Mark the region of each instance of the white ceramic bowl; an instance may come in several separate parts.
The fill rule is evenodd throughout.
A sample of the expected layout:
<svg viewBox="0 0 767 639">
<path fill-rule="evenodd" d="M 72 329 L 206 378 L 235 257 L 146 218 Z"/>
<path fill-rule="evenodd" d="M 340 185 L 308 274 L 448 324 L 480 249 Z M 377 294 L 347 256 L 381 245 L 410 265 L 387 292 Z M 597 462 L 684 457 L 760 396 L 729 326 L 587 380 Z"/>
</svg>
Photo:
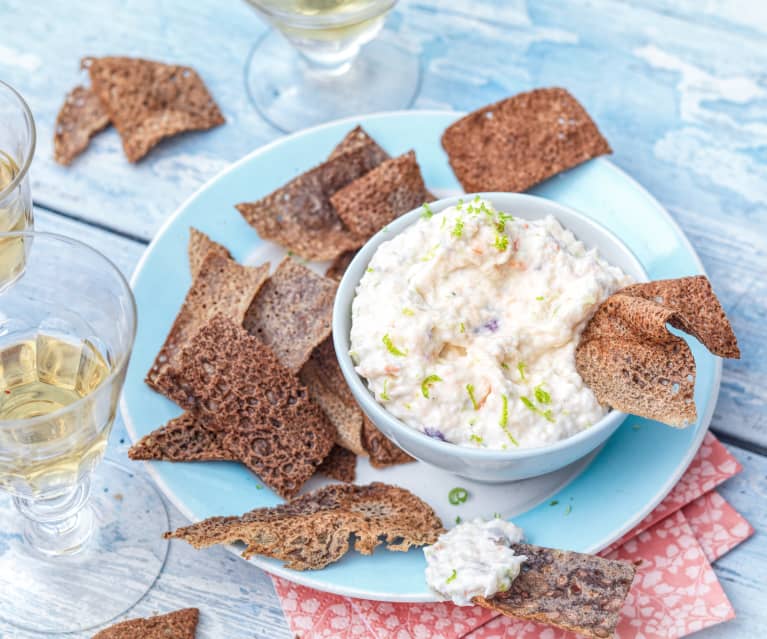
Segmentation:
<svg viewBox="0 0 767 639">
<path fill-rule="evenodd" d="M 344 377 L 361 408 L 378 428 L 401 448 L 417 459 L 467 478 L 489 482 L 505 482 L 537 476 L 557 470 L 587 455 L 605 442 L 628 415 L 613 410 L 592 427 L 568 438 L 546 446 L 508 450 L 490 450 L 469 448 L 432 438 L 412 428 L 391 414 L 376 400 L 363 379 L 355 371 L 349 354 L 352 303 L 359 282 L 379 245 L 391 239 L 419 219 L 422 212 L 420 207 L 389 224 L 385 232 L 379 232 L 363 246 L 346 271 L 338 288 L 334 306 L 333 319 L 334 346 Z M 492 202 L 497 209 L 510 212 L 517 218 L 538 219 L 551 214 L 589 248 L 597 248 L 602 257 L 639 281 L 647 281 L 647 274 L 633 253 L 613 234 L 584 215 L 552 201 L 531 195 L 504 193 L 482 193 L 482 197 Z M 459 198 L 453 196 L 431 204 L 431 209 L 436 213 L 456 204 Z M 475 195 L 462 196 L 467 202 Z"/>
</svg>

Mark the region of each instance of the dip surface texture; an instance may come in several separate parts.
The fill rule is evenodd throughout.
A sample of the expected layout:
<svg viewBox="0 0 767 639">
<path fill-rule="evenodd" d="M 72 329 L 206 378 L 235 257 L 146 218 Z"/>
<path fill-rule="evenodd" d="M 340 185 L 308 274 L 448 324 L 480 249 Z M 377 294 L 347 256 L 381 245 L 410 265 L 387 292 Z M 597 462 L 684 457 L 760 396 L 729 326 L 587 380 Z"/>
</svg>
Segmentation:
<svg viewBox="0 0 767 639">
<path fill-rule="evenodd" d="M 423 549 L 427 564 L 425 575 L 429 587 L 442 597 L 462 606 L 472 605 L 471 599 L 476 596 L 490 597 L 497 592 L 507 590 L 520 571 L 525 556 L 516 555 L 510 544 L 521 542 L 523 538 L 522 530 L 513 524 L 501 519 L 486 521 L 478 519 L 462 523 L 440 536 L 436 543 Z"/>
<path fill-rule="evenodd" d="M 543 446 L 571 436 L 595 424 L 606 412 L 575 370 L 574 351 L 581 331 L 597 306 L 615 291 L 633 281 L 618 268 L 608 264 L 551 217 L 534 221 L 513 217 L 513 211 L 497 212 L 490 202 L 476 198 L 432 215 L 427 205 L 420 220 L 395 237 L 379 246 L 358 286 L 352 308 L 351 357 L 377 399 L 392 415 L 430 436 L 464 446 L 493 449 Z"/>
</svg>

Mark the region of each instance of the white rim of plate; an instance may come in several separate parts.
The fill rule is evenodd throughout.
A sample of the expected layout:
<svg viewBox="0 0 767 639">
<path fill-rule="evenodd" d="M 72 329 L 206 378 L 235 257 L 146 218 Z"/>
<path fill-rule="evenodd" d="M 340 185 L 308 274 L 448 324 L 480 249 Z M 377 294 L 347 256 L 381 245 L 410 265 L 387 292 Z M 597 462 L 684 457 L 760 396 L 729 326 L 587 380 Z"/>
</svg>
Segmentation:
<svg viewBox="0 0 767 639">
<path fill-rule="evenodd" d="M 145 263 L 156 244 L 166 231 L 194 200 L 223 176 L 228 174 L 255 158 L 268 152 L 286 140 L 303 136 L 311 132 L 344 124 L 358 123 L 362 119 L 391 116 L 404 117 L 413 115 L 462 117 L 466 112 L 447 110 L 421 110 L 414 109 L 372 113 L 344 118 L 307 128 L 291 134 L 282 136 L 252 151 L 218 173 L 203 184 L 176 209 L 160 227 L 145 250 L 135 268 L 129 282 L 132 290 L 144 268 Z M 707 432 L 718 400 L 722 374 L 722 359 L 716 357 L 713 390 L 713 401 L 709 402 L 705 413 L 701 418 L 700 430 L 688 452 L 664 485 L 643 510 L 638 513 L 612 534 L 590 548 L 589 552 L 598 552 L 623 536 L 641 522 L 672 490 L 694 458 Z M 370 600 L 407 603 L 435 603 L 443 600 L 434 595 L 426 597 L 420 594 L 389 594 L 383 599 L 381 593 L 355 588 L 344 588 L 329 584 L 325 584 L 298 571 L 294 571 L 255 556 L 246 561 L 273 575 L 297 584 L 332 594 Z M 653 205 L 678 236 L 682 245 L 691 253 L 700 272 L 706 276 L 705 269 L 696 251 L 679 225 L 649 191 L 635 179 L 606 158 L 599 159 L 626 180 Z M 150 461 L 144 461 L 144 466 L 166 498 L 191 522 L 199 521 L 170 488 Z M 139 440 L 123 393 L 120 400 L 120 412 L 127 430 L 133 442 Z M 227 550 L 240 557 L 240 548 L 231 544 L 225 546 Z"/>
</svg>

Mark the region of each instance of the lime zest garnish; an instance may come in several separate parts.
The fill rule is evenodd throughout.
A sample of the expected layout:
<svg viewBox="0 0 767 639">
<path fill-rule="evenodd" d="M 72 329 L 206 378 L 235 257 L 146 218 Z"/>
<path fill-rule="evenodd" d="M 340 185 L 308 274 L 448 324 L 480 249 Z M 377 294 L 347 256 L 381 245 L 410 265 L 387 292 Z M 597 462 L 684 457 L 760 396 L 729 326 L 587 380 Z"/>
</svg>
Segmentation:
<svg viewBox="0 0 767 639">
<path fill-rule="evenodd" d="M 542 388 L 542 384 L 535 387 L 534 392 L 536 400 L 541 404 L 547 404 L 551 403 L 551 397 L 549 393 Z"/>
<path fill-rule="evenodd" d="M 499 252 L 505 251 L 508 247 L 508 236 L 502 232 L 496 232 L 494 246 Z"/>
<path fill-rule="evenodd" d="M 402 351 L 395 347 L 389 335 L 385 334 L 382 339 L 382 341 L 390 353 L 395 356 L 403 357 L 407 355 L 407 353 Z"/>
<path fill-rule="evenodd" d="M 456 487 L 451 489 L 448 495 L 449 502 L 453 505 L 458 505 L 466 502 L 469 498 L 469 494 L 467 490 L 461 487 Z"/>
<path fill-rule="evenodd" d="M 517 369 L 520 375 L 520 377 L 522 381 L 526 381 L 525 374 L 526 364 L 523 362 L 519 362 L 517 366 Z"/>
<path fill-rule="evenodd" d="M 507 370 L 509 370 L 509 367 L 507 363 L 503 362 L 500 363 L 501 367 Z"/>
<path fill-rule="evenodd" d="M 408 403 L 405 403 L 404 406 L 407 410 L 412 410 L 412 404 Z"/>
<path fill-rule="evenodd" d="M 464 202 L 463 198 L 459 198 L 458 201 L 458 202 L 455 208 L 458 210 L 461 210 L 463 206 Z"/>
<path fill-rule="evenodd" d="M 402 309 L 402 313 L 407 316 L 412 316 L 415 314 L 414 310 L 406 307 Z"/>
<path fill-rule="evenodd" d="M 422 206 L 423 210 L 423 212 L 421 216 L 422 218 L 427 219 L 431 218 L 434 214 L 429 205 L 428 202 L 424 202 Z"/>
<path fill-rule="evenodd" d="M 474 386 L 471 384 L 466 384 L 466 388 L 473 407 L 475 411 L 480 408 L 475 398 L 474 391 Z"/>
<path fill-rule="evenodd" d="M 503 394 L 501 395 L 502 401 L 502 411 L 500 420 L 499 424 L 509 439 L 515 446 L 519 446 L 518 442 L 513 436 L 508 429 L 508 400 L 507 395 Z"/>
<path fill-rule="evenodd" d="M 422 382 L 421 385 L 421 390 L 423 397 L 429 399 L 429 392 L 431 387 L 434 383 L 443 381 L 442 378 L 435 374 L 427 376 Z"/>
<path fill-rule="evenodd" d="M 484 439 L 480 436 L 475 434 L 470 435 L 470 440 L 478 444 L 482 444 Z"/>
<path fill-rule="evenodd" d="M 533 402 L 526 396 L 520 396 L 520 399 L 525 406 L 533 412 L 543 417 L 548 421 L 553 423 L 555 420 L 550 409 L 545 411 L 543 411 L 539 408 L 535 406 Z"/>
<path fill-rule="evenodd" d="M 461 333 L 465 333 L 465 325 L 462 321 L 459 325 L 460 334 Z"/>
<path fill-rule="evenodd" d="M 480 202 L 481 199 L 479 194 L 478 194 L 474 196 L 473 202 Z"/>
<path fill-rule="evenodd" d="M 374 272 L 374 269 L 372 267 L 368 267 L 366 270 L 366 272 L 370 273 Z"/>
<path fill-rule="evenodd" d="M 457 573 L 456 569 L 452 569 L 452 574 L 447 578 L 446 583 L 450 583 L 456 579 L 457 577 Z"/>
<path fill-rule="evenodd" d="M 440 243 L 435 244 L 420 260 L 424 262 L 429 261 L 435 257 L 437 250 L 441 247 Z"/>
<path fill-rule="evenodd" d="M 390 397 L 388 393 L 387 388 L 389 379 L 388 377 L 384 379 L 384 381 L 383 390 L 380 396 L 382 400 L 386 401 L 390 400 Z"/>
<path fill-rule="evenodd" d="M 536 301 L 542 301 L 544 300 L 544 296 L 537 296 L 535 297 Z"/>
<path fill-rule="evenodd" d="M 464 223 L 461 217 L 457 217 L 455 223 L 455 225 L 451 233 L 451 235 L 457 238 L 461 238 L 463 231 Z"/>
</svg>

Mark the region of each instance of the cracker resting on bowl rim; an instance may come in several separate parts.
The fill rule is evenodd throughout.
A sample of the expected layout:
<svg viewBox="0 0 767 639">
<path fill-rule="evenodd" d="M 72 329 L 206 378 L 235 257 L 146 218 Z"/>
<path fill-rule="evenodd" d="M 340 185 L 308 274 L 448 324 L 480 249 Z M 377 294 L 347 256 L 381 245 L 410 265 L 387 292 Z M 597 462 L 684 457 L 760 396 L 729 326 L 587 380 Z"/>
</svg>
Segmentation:
<svg viewBox="0 0 767 639">
<path fill-rule="evenodd" d="M 340 559 L 350 548 L 350 536 L 354 535 L 354 550 L 369 556 L 384 540 L 389 551 L 406 551 L 412 547 L 434 543 L 444 527 L 430 506 L 408 491 L 399 487 L 376 482 L 364 486 L 334 484 L 311 492 L 276 507 L 256 509 L 238 517 L 213 517 L 166 534 L 166 538 L 183 539 L 197 549 L 219 544 L 230 544 L 241 540 L 247 546 L 243 553 L 244 558 L 259 554 L 284 560 L 287 567 L 295 570 L 320 569 Z"/>
<path fill-rule="evenodd" d="M 490 598 L 474 597 L 474 603 L 511 617 L 548 624 L 586 636 L 601 639 L 613 636 L 620 617 L 620 612 L 636 572 L 636 567 L 631 562 L 606 559 L 598 556 L 547 548 L 521 543 L 512 545 L 515 553 L 526 557 L 520 572 L 507 591 L 497 593 Z"/>
<path fill-rule="evenodd" d="M 446 129 L 442 137 L 442 145 L 447 153 L 450 165 L 466 193 L 523 191 L 540 182 L 594 157 L 611 153 L 609 144 L 581 104 L 565 88 L 538 88 L 484 107 L 461 118 Z"/>
<path fill-rule="evenodd" d="M 740 353 L 733 330 L 707 278 L 700 275 L 631 285 L 618 291 L 602 303 L 583 331 L 575 355 L 577 371 L 599 401 L 621 411 L 656 420 L 675 427 L 685 427 L 696 421 L 697 413 L 694 401 L 695 365 L 693 356 L 686 342 L 668 331 L 667 324 L 694 336 L 715 355 L 738 359 Z"/>
</svg>

